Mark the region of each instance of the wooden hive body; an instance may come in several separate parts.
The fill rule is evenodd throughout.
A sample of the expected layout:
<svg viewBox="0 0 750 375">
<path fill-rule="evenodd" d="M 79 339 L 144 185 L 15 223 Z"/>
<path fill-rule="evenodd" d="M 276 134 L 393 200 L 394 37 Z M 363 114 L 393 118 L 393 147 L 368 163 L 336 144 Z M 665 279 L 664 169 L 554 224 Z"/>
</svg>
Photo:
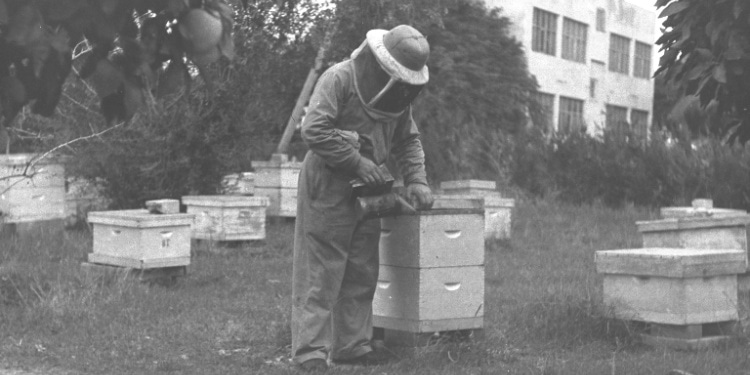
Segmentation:
<svg viewBox="0 0 750 375">
<path fill-rule="evenodd" d="M 108 211 L 89 212 L 88 217 L 89 223 L 93 224 L 93 252 L 88 255 L 89 262 L 94 263 L 141 269 L 189 265 L 190 261 L 190 227 L 195 215 L 189 214 L 150 214 L 146 209 L 136 210 Z"/>
<path fill-rule="evenodd" d="M 187 208 L 187 212 L 196 215 L 192 228 L 192 238 L 219 241 L 240 241 L 265 239 L 266 235 L 265 225 L 266 219 L 266 210 L 269 204 L 269 198 L 261 196 L 248 196 L 217 195 L 213 196 L 186 196 L 182 198 L 182 202 Z"/>
<path fill-rule="evenodd" d="M 750 215 L 743 211 L 714 208 L 712 202 L 705 200 L 695 200 L 692 207 L 677 210 L 673 207 L 661 209 L 663 215 L 673 215 L 672 217 L 662 220 L 637 222 L 639 232 L 641 232 L 644 247 L 660 247 L 722 249 L 720 248 L 739 249 L 744 250 L 746 261 L 748 257 L 747 225 L 750 221 Z M 750 265 L 746 271 L 737 275 L 739 320 L 743 327 L 750 328 Z"/>
<path fill-rule="evenodd" d="M 297 191 L 299 175 L 302 163 L 294 161 L 288 161 L 286 155 L 274 154 L 270 161 L 253 161 L 253 167 L 255 170 L 255 196 L 267 196 L 270 201 L 267 212 L 268 216 L 281 217 L 296 217 L 297 201 Z"/>
<path fill-rule="evenodd" d="M 0 155 L 0 222 L 11 223 L 21 223 L 48 220 L 63 219 L 66 214 L 65 172 L 63 164 L 52 161 L 42 160 L 31 164 L 34 160 L 34 154 L 14 154 L 12 155 Z"/>
<path fill-rule="evenodd" d="M 746 265 L 744 251 L 735 249 L 643 248 L 638 249 L 597 251 L 595 257 L 597 272 L 603 274 L 603 299 L 609 313 L 617 318 L 663 324 L 680 325 L 711 323 L 738 320 L 737 297 L 737 274 L 745 271 Z"/>
<path fill-rule="evenodd" d="M 484 308 L 484 242 L 483 237 L 484 217 L 481 208 L 476 208 L 477 202 L 466 201 L 468 208 L 436 208 L 413 215 L 403 215 L 381 219 L 380 265 L 380 275 L 373 305 L 373 325 L 384 329 L 420 333 L 482 328 L 483 324 Z"/>
<path fill-rule="evenodd" d="M 456 181 L 445 181 L 441 183 L 442 195 L 436 195 L 436 199 L 440 200 L 449 199 L 452 197 L 467 198 L 473 196 L 484 197 L 485 223 L 484 239 L 507 239 L 511 238 L 512 211 L 515 205 L 515 200 L 507 198 L 502 198 L 496 189 L 496 185 L 494 181 L 473 180 L 460 180 Z"/>
</svg>

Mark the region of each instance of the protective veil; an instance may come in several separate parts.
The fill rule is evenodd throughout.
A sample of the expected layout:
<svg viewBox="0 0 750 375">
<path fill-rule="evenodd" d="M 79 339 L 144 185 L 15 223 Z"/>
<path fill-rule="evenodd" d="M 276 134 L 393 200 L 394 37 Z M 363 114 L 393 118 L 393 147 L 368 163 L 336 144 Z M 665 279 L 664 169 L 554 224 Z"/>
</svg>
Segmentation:
<svg viewBox="0 0 750 375">
<path fill-rule="evenodd" d="M 395 85 L 388 74 L 383 71 L 366 43 L 353 52 L 351 59 L 331 67 L 320 78 L 313 93 L 302 128 L 302 136 L 310 149 L 304 160 L 299 181 L 294 250 L 292 331 L 292 357 L 297 364 L 315 358 L 352 359 L 371 351 L 372 303 L 378 277 L 378 249 L 380 234 L 380 220 L 356 221 L 354 199 L 349 181 L 354 176 L 360 158 L 367 157 L 380 166 L 392 153 L 406 184 L 416 183 L 427 184 L 424 168 L 424 155 L 409 104 L 419 89 L 391 91 Z M 407 90 L 411 99 L 403 103 Z"/>
</svg>

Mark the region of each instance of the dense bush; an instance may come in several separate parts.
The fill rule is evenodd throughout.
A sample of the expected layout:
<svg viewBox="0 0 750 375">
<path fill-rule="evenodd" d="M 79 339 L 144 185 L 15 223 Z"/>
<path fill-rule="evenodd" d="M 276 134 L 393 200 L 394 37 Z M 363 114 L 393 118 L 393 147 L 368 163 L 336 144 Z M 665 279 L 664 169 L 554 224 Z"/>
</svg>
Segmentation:
<svg viewBox="0 0 750 375">
<path fill-rule="evenodd" d="M 585 133 L 547 137 L 533 129 L 520 136 L 507 141 L 503 147 L 513 149 L 509 168 L 510 182 L 533 196 L 553 196 L 570 203 L 586 203 L 601 202 L 612 207 L 634 204 L 646 206 L 689 205 L 694 198 L 712 198 L 716 206 L 746 209 L 750 208 L 750 148 L 737 145 L 728 145 L 718 139 L 704 139 L 697 142 L 683 141 L 655 133 L 647 143 L 626 137 L 617 137 L 610 134 L 598 138 Z"/>
</svg>

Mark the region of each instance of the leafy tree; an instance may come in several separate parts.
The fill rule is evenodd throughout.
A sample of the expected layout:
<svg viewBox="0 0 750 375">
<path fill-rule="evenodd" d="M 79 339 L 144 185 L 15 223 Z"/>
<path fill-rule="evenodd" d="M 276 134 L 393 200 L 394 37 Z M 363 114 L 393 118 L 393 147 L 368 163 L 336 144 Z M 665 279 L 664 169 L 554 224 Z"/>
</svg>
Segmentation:
<svg viewBox="0 0 750 375">
<path fill-rule="evenodd" d="M 681 96 L 695 96 L 701 108 L 717 120 L 709 129 L 713 134 L 729 135 L 729 139 L 746 142 L 750 137 L 750 3 L 746 0 L 657 0 L 656 6 L 663 9 L 660 15 L 663 19 L 663 34 L 657 41 L 663 52 L 656 75 L 663 73 L 665 82 L 675 84 Z"/>
<path fill-rule="evenodd" d="M 30 104 L 33 113 L 49 116 L 53 114 L 59 101 L 63 85 L 73 66 L 71 54 L 90 49 L 78 73 L 81 78 L 88 79 L 100 98 L 100 111 L 109 122 L 127 120 L 143 105 L 148 95 L 163 96 L 173 92 L 190 81 L 187 60 L 200 68 L 223 57 L 234 57 L 234 45 L 231 37 L 234 10 L 222 0 L 0 0 L 0 114 L 6 127 L 24 106 Z"/>
<path fill-rule="evenodd" d="M 339 61 L 345 58 L 362 42 L 367 31 L 374 28 L 389 29 L 401 23 L 411 24 L 427 37 L 431 50 L 428 66 L 430 70 L 430 81 L 414 104 L 414 116 L 420 128 L 430 178 L 437 181 L 456 178 L 478 178 L 497 179 L 506 168 L 507 158 L 500 146 L 500 140 L 516 132 L 527 124 L 526 109 L 533 105 L 529 94 L 536 89 L 536 83 L 529 73 L 521 44 L 508 34 L 509 21 L 497 10 L 488 10 L 482 1 L 470 0 L 363 1 L 340 1 L 337 6 L 338 32 L 334 40 L 330 60 Z"/>
</svg>

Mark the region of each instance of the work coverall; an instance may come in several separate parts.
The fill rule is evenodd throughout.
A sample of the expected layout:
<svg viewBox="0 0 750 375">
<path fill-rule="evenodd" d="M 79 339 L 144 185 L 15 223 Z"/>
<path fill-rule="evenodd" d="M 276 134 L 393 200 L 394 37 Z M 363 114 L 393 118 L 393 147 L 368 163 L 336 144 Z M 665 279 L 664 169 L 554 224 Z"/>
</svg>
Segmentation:
<svg viewBox="0 0 750 375">
<path fill-rule="evenodd" d="M 361 48 L 349 59 L 330 68 L 321 76 L 312 95 L 301 131 L 302 137 L 309 147 L 300 172 L 294 250 L 292 331 L 292 357 L 297 364 L 315 358 L 345 360 L 361 356 L 371 351 L 372 303 L 377 284 L 379 263 L 380 219 L 357 221 L 354 208 L 355 199 L 349 181 L 353 178 L 360 158 L 365 157 L 381 166 L 392 153 L 406 185 L 414 183 L 427 184 L 424 166 L 424 155 L 410 106 L 398 113 L 383 112 L 365 105 L 380 88 L 363 86 L 373 84 L 368 69 L 375 69 L 376 60 L 358 55 Z"/>
</svg>

